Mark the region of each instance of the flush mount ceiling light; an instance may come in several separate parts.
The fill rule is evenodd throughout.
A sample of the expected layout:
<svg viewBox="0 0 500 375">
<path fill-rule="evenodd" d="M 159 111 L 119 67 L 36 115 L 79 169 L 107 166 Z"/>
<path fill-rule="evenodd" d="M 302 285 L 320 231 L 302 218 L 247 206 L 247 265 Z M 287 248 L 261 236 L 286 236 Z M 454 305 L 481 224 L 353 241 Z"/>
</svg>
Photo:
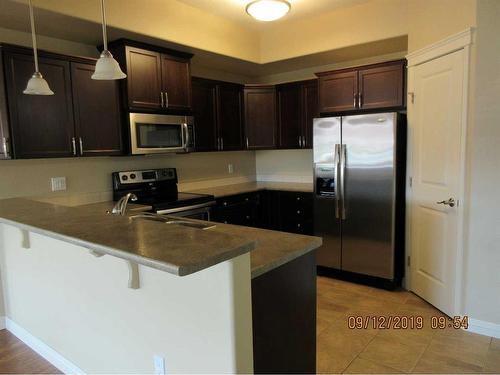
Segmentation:
<svg viewBox="0 0 500 375">
<path fill-rule="evenodd" d="M 102 27 L 104 48 L 96 64 L 95 71 L 91 78 L 95 80 L 115 80 L 122 79 L 128 77 L 122 71 L 117 61 L 113 58 L 112 54 L 108 50 L 107 37 L 106 24 L 105 9 L 104 0 L 101 0 Z"/>
<path fill-rule="evenodd" d="M 54 95 L 54 92 L 50 88 L 47 82 L 39 71 L 37 49 L 37 45 L 34 18 L 32 0 L 29 0 L 29 6 L 31 27 L 34 56 L 35 72 L 29 80 L 26 88 L 22 93 L 29 95 Z"/>
<path fill-rule="evenodd" d="M 291 7 L 290 3 L 284 0 L 256 0 L 248 4 L 246 8 L 246 12 L 254 18 L 260 21 L 273 21 L 283 17 L 290 11 Z"/>
</svg>

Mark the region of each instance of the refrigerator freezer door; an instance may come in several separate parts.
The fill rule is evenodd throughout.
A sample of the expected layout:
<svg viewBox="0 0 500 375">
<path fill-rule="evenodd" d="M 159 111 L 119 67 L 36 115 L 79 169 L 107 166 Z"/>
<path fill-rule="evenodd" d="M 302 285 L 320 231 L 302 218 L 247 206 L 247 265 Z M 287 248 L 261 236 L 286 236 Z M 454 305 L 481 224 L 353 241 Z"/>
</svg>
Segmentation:
<svg viewBox="0 0 500 375">
<path fill-rule="evenodd" d="M 345 218 L 342 222 L 342 270 L 349 271 L 389 279 L 394 278 L 394 232 L 395 208 L 395 146 L 397 118 L 397 113 L 383 113 L 342 117 L 342 125 L 343 161 L 345 165 L 343 185 L 344 190 L 343 207 Z"/>
<path fill-rule="evenodd" d="M 341 117 L 332 117 L 326 118 L 315 119 L 313 125 L 314 182 L 314 234 L 323 238 L 323 245 L 317 250 L 317 264 L 323 266 L 340 269 L 341 263 L 341 244 L 340 219 L 337 213 L 338 188 L 337 185 L 338 165 L 340 161 L 341 127 Z"/>
</svg>

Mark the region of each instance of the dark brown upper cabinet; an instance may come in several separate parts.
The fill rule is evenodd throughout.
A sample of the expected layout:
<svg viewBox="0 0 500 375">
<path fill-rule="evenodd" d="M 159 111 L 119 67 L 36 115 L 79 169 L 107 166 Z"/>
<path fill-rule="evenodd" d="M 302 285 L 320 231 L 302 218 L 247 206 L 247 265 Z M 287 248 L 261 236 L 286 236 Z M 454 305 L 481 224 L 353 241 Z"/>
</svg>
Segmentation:
<svg viewBox="0 0 500 375">
<path fill-rule="evenodd" d="M 195 145 L 196 151 L 211 151 L 218 150 L 218 137 L 216 113 L 216 88 L 214 83 L 208 80 L 193 78 L 192 83 L 193 112 L 195 124 Z"/>
<path fill-rule="evenodd" d="M 142 111 L 164 113 L 185 113 L 190 111 L 192 107 L 190 61 L 192 54 L 185 53 L 124 39 L 111 42 L 109 48 L 127 75 L 125 81 L 123 93 L 129 111 Z"/>
<path fill-rule="evenodd" d="M 95 69 L 95 63 L 71 63 L 71 72 L 74 114 L 75 128 L 78 144 L 79 155 L 92 156 L 119 155 L 123 154 L 122 129 L 118 81 L 92 80 L 91 77 Z"/>
<path fill-rule="evenodd" d="M 44 158 L 73 156 L 76 152 L 75 147 L 75 130 L 73 116 L 70 63 L 67 61 L 49 58 L 40 56 L 39 61 L 40 70 L 56 95 L 49 96 L 25 95 L 23 91 L 34 70 L 33 55 L 5 51 L 4 56 L 4 63 L 12 143 L 12 150 L 15 158 Z"/>
<path fill-rule="evenodd" d="M 244 90 L 245 125 L 246 145 L 247 149 L 271 149 L 276 148 L 277 144 L 276 136 L 277 130 L 276 90 L 275 86 L 267 85 L 247 85 Z"/>
<path fill-rule="evenodd" d="M 327 113 L 354 110 L 357 108 L 358 76 L 357 71 L 339 72 L 319 73 L 319 107 L 321 113 Z"/>
<path fill-rule="evenodd" d="M 50 53 L 40 51 L 40 70 L 56 95 L 50 96 L 23 95 L 27 82 L 33 73 L 34 66 L 32 50 L 10 45 L 1 45 L 2 59 L 5 80 L 5 92 L 0 92 L 7 96 L 12 155 L 15 158 L 43 158 L 122 154 L 121 123 L 118 82 L 91 80 L 96 60 Z"/>
<path fill-rule="evenodd" d="M 312 148 L 312 123 L 314 118 L 318 116 L 317 80 L 310 80 L 279 85 L 277 87 L 278 119 L 278 147 L 284 149 Z"/>
<path fill-rule="evenodd" d="M 242 101 L 243 85 L 221 82 L 216 85 L 217 105 L 217 120 L 220 140 L 219 149 L 224 151 L 239 150 L 243 150 L 245 147 L 243 140 L 244 133 L 243 124 Z"/>
<path fill-rule="evenodd" d="M 375 109 L 391 109 L 404 108 L 405 104 L 404 88 L 405 82 L 405 72 L 406 60 L 398 60 L 389 62 L 359 67 L 327 72 L 317 73 L 319 80 L 319 111 L 322 113 L 333 113 L 351 111 Z"/>
<path fill-rule="evenodd" d="M 162 90 L 164 98 L 164 106 L 168 109 L 187 110 L 191 109 L 192 103 L 190 63 L 188 59 L 180 58 L 164 54 L 161 54 L 161 64 Z"/>
<path fill-rule="evenodd" d="M 161 81 L 161 57 L 159 53 L 138 48 L 131 47 L 127 47 L 126 52 L 126 67 L 127 81 L 128 107 L 135 109 L 149 109 L 158 110 L 164 107 L 164 102 Z"/>
<path fill-rule="evenodd" d="M 195 117 L 195 129 L 196 151 L 221 151 L 240 150 L 244 149 L 243 138 L 242 109 L 242 85 L 199 78 L 193 78 L 192 82 L 193 94 L 193 113 Z"/>
</svg>

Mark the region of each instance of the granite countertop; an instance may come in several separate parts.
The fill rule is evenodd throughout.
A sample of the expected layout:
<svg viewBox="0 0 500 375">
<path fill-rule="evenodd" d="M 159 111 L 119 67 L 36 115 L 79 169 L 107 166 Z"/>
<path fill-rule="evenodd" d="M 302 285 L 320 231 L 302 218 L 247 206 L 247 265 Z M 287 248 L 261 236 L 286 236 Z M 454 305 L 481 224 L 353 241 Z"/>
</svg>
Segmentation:
<svg viewBox="0 0 500 375">
<path fill-rule="evenodd" d="M 64 241 L 93 250 L 98 253 L 110 255 L 181 276 L 193 273 L 248 252 L 256 247 L 256 240 L 237 236 L 230 232 L 203 230 L 177 225 L 169 225 L 159 222 L 144 220 L 133 220 L 126 216 L 107 215 L 106 210 L 112 207 L 112 202 L 108 203 L 75 207 L 69 207 L 19 198 L 0 200 L 0 222 L 16 226 L 22 229 Z"/>
<path fill-rule="evenodd" d="M 27 199 L 16 198 L 0 200 L 0 222 L 17 226 L 23 229 L 75 244 L 103 254 L 111 255 L 181 276 L 193 273 L 251 251 L 251 268 L 252 278 L 257 277 L 319 247 L 322 243 L 322 238 L 247 227 L 215 223 L 215 227 L 203 230 L 177 225 L 169 225 L 159 222 L 144 220 L 133 220 L 128 217 L 124 217 L 106 214 L 113 206 L 113 202 L 98 203 L 75 207 L 71 207 L 39 202 Z M 129 204 L 129 214 L 136 214 L 142 211 L 147 211 L 151 207 Z"/>
<path fill-rule="evenodd" d="M 280 182 L 247 182 L 249 183 L 234 184 L 200 189 L 188 191 L 185 191 L 189 193 L 209 194 L 213 195 L 217 198 L 244 193 L 248 193 L 263 190 L 273 190 L 299 192 L 313 192 L 313 183 L 302 183 Z"/>
</svg>

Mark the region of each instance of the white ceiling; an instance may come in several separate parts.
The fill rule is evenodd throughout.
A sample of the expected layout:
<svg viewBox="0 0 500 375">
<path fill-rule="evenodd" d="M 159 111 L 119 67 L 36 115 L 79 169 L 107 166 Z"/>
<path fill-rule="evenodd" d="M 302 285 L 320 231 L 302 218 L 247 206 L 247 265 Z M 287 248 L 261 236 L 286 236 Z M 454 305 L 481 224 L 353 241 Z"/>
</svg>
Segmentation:
<svg viewBox="0 0 500 375">
<path fill-rule="evenodd" d="M 291 10 L 283 19 L 269 23 L 257 21 L 248 15 L 245 10 L 246 5 L 254 0 L 178 0 L 184 3 L 210 13 L 230 19 L 251 28 L 256 29 L 263 28 L 272 23 L 285 22 L 299 18 L 312 16 L 343 7 L 347 7 L 369 1 L 370 0 L 287 0 L 291 5 Z"/>
</svg>

